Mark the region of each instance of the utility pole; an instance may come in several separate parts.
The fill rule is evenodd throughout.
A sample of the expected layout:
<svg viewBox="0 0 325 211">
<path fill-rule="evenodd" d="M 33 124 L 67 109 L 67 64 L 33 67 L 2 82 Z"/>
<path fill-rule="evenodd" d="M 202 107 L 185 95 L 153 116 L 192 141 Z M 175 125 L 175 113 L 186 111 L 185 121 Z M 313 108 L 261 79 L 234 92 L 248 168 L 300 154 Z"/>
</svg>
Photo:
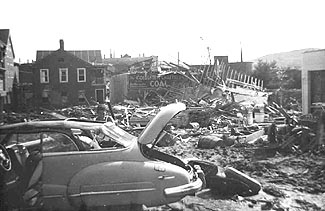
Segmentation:
<svg viewBox="0 0 325 211">
<path fill-rule="evenodd" d="M 179 57 L 179 51 L 178 53 L 178 58 L 177 56 L 178 60 L 178 66 L 179 64 L 179 60 L 180 62 Z"/>
<path fill-rule="evenodd" d="M 241 51 L 241 64 L 243 61 L 243 56 L 241 43 L 240 41 Z"/>
<path fill-rule="evenodd" d="M 211 64 L 211 58 L 210 51 L 210 47 L 208 45 L 207 49 L 208 51 L 208 55 L 210 66 Z"/>
</svg>

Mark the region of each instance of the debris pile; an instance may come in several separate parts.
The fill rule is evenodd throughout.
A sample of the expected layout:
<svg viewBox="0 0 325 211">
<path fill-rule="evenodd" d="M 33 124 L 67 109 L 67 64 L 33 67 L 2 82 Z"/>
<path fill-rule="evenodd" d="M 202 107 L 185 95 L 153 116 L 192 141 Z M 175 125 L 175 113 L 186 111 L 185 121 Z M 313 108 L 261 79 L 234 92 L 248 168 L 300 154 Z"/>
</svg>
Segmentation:
<svg viewBox="0 0 325 211">
<path fill-rule="evenodd" d="M 290 195 L 297 192 L 314 196 L 325 193 L 325 114 L 323 110 L 311 115 L 302 115 L 299 109 L 299 105 L 283 107 L 273 102 L 266 104 L 256 104 L 244 102 L 235 102 L 226 94 L 217 94 L 208 90 L 181 101 L 186 104 L 188 109 L 175 117 L 161 136 L 157 146 L 161 151 L 184 158 L 191 156 L 210 163 L 209 167 L 203 168 L 206 176 L 207 188 L 211 189 L 214 198 L 217 195 L 233 197 L 237 195 L 247 197 L 261 192 L 276 198 L 268 199 L 240 199 L 249 201 L 250 206 L 254 206 L 258 203 L 263 203 L 263 209 L 286 209 L 285 202 Z M 138 134 L 157 113 L 161 105 L 175 101 L 174 95 L 152 95 L 147 94 L 144 105 L 136 101 L 126 100 L 122 103 L 112 106 L 108 104 L 104 105 L 106 117 L 104 121 L 114 121 L 116 124 L 134 134 Z M 96 120 L 99 114 L 97 105 L 90 106 L 75 106 L 67 108 L 52 110 L 43 109 L 39 112 L 21 113 L 5 113 L 4 123 L 12 123 L 16 122 L 58 118 L 81 118 Z M 253 184 L 249 185 L 233 178 L 231 174 L 237 170 L 245 174 Z M 292 206 L 317 208 L 320 206 L 300 201 L 298 195 Z M 237 172 L 237 176 L 241 174 Z"/>
<path fill-rule="evenodd" d="M 35 121 L 39 120 L 52 119 L 53 117 L 53 116 L 45 112 L 38 112 L 34 111 L 34 112 L 23 113 L 9 112 L 4 112 L 3 115 L 3 120 L 2 124 L 7 124 L 23 122 L 30 121 Z"/>
</svg>

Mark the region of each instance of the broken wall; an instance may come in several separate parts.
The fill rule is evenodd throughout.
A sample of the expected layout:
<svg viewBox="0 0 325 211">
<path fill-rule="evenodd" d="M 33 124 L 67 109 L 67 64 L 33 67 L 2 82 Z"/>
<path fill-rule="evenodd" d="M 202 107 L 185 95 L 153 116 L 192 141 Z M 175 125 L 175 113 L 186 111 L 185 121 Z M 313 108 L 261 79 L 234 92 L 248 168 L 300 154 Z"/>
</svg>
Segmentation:
<svg viewBox="0 0 325 211">
<path fill-rule="evenodd" d="M 139 101 L 147 100 L 150 98 L 157 98 L 163 100 L 167 100 L 171 98 L 178 99 L 184 98 L 186 94 L 186 90 L 190 87 L 195 87 L 193 86 L 197 83 L 184 74 L 177 72 L 172 72 L 161 74 L 154 72 L 137 72 L 114 76 L 111 81 L 110 87 L 111 95 L 110 99 L 113 104 L 119 103 L 124 101 L 124 99 Z"/>
<path fill-rule="evenodd" d="M 113 76 L 112 77 L 110 81 L 110 96 L 109 96 L 111 104 L 116 104 L 120 102 L 123 102 L 127 95 L 128 91 L 128 74 L 122 74 Z"/>
</svg>

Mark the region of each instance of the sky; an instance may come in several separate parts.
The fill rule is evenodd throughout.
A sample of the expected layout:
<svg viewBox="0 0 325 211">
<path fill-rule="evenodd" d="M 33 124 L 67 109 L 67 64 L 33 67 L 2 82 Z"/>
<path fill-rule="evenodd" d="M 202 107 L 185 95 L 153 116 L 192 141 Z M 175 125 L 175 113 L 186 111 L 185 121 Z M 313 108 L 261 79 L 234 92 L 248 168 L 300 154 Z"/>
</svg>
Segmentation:
<svg viewBox="0 0 325 211">
<path fill-rule="evenodd" d="M 0 24 L 1 29 L 10 29 L 15 55 L 15 61 L 22 63 L 36 59 L 36 50 L 59 50 L 59 40 L 64 39 L 65 50 L 101 50 L 103 57 L 109 57 L 111 52 L 116 57 L 127 54 L 133 57 L 156 55 L 160 61 L 177 62 L 177 58 L 189 64 L 203 64 L 208 63 L 210 58 L 217 55 L 228 56 L 230 62 L 240 62 L 240 52 L 242 48 L 244 61 L 250 61 L 269 54 L 284 52 L 309 48 L 325 48 L 325 25 L 324 0 L 164 0 L 27 0 L 1 0 L 1 12 L 2 20 Z"/>
</svg>

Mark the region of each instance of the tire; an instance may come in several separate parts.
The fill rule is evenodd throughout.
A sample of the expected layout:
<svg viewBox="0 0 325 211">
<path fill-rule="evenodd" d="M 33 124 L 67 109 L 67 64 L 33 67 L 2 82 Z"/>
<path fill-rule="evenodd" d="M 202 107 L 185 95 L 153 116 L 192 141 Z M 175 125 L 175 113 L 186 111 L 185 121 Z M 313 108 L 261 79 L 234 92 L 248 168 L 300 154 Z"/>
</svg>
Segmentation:
<svg viewBox="0 0 325 211">
<path fill-rule="evenodd" d="M 234 179 L 239 181 L 245 184 L 249 187 L 250 191 L 250 195 L 256 195 L 261 189 L 261 184 L 256 180 L 241 172 L 232 167 L 226 167 L 224 172 L 226 176 L 226 178 Z"/>
<path fill-rule="evenodd" d="M 250 194 L 250 187 L 246 184 L 238 180 L 217 175 L 210 177 L 208 182 L 207 185 L 210 189 L 212 193 L 222 196 L 228 197 L 237 194 L 242 196 L 246 196 Z"/>
</svg>

